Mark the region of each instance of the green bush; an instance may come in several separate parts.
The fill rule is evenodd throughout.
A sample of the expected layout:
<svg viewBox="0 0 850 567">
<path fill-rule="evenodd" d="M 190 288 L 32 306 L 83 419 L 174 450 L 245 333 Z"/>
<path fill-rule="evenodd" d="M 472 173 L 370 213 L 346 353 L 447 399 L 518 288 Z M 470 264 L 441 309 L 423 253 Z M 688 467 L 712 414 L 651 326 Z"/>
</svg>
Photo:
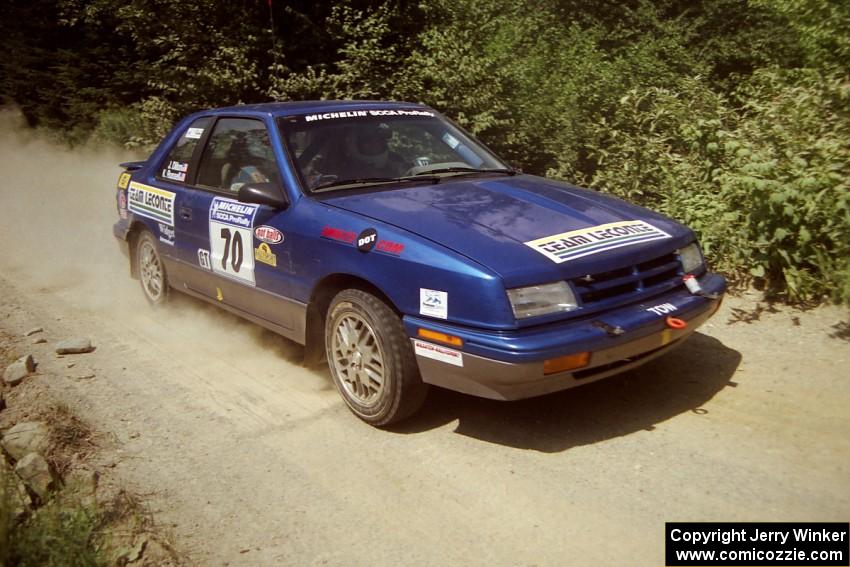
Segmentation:
<svg viewBox="0 0 850 567">
<path fill-rule="evenodd" d="M 589 155 L 597 165 L 593 176 L 587 180 L 590 185 L 662 211 L 688 224 L 700 235 L 706 254 L 718 268 L 740 282 L 755 281 L 770 293 L 795 302 L 829 299 L 846 302 L 850 299 L 850 143 L 850 85 L 842 77 L 801 70 L 791 73 L 763 69 L 742 83 L 730 100 L 714 92 L 698 77 L 685 82 L 680 92 L 662 88 L 634 90 L 622 98 L 612 120 L 598 123 Z"/>
</svg>

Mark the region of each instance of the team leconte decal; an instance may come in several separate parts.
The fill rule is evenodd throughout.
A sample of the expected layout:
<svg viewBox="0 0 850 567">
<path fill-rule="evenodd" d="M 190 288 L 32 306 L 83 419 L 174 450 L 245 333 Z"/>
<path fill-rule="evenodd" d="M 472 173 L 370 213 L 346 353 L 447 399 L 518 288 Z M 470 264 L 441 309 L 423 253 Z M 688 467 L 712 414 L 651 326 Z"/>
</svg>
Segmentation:
<svg viewBox="0 0 850 567">
<path fill-rule="evenodd" d="M 672 238 L 669 234 L 647 222 L 635 220 L 610 223 L 572 231 L 525 242 L 526 245 L 537 251 L 556 263 L 560 263 L 605 251 L 617 248 L 659 239 Z"/>
<path fill-rule="evenodd" d="M 175 193 L 163 190 L 136 182 L 131 182 L 128 191 L 128 207 L 130 211 L 140 216 L 152 219 L 163 223 L 169 226 L 174 226 L 174 215 L 173 210 Z"/>
<path fill-rule="evenodd" d="M 443 319 L 447 319 L 447 312 L 448 296 L 447 292 L 435 290 L 420 288 L 420 314 L 439 318 Z"/>
<path fill-rule="evenodd" d="M 210 258 L 210 254 L 208 250 L 198 249 L 197 253 L 198 257 L 199 265 L 204 268 L 208 270 L 212 270 Z"/>
<path fill-rule="evenodd" d="M 122 189 L 126 189 L 128 185 L 131 178 L 131 174 L 124 171 L 119 177 L 118 184 L 118 188 Z"/>
<path fill-rule="evenodd" d="M 373 228 L 368 228 L 360 233 L 357 238 L 357 246 L 359 251 L 364 252 L 368 252 L 375 247 L 377 239 L 377 231 Z"/>
<path fill-rule="evenodd" d="M 261 243 L 255 250 L 255 259 L 260 262 L 276 267 L 277 265 L 276 259 L 276 255 L 272 252 L 270 246 L 266 243 Z"/>
<path fill-rule="evenodd" d="M 159 240 L 164 243 L 173 246 L 175 242 L 175 230 L 173 226 L 169 226 L 163 223 L 158 223 L 159 233 Z"/>
<path fill-rule="evenodd" d="M 463 367 L 463 354 L 459 351 L 418 340 L 414 340 L 415 353 L 421 356 L 461 367 Z"/>
<path fill-rule="evenodd" d="M 264 225 L 254 228 L 254 234 L 257 239 L 268 244 L 278 244 L 284 240 L 283 234 L 277 229 L 273 227 Z"/>
<path fill-rule="evenodd" d="M 162 177 L 165 178 L 182 182 L 185 181 L 188 169 L 188 164 L 182 162 L 171 160 L 162 172 Z"/>
<path fill-rule="evenodd" d="M 255 286 L 254 269 L 254 256 L 250 253 L 253 243 L 253 224 L 258 205 L 242 203 L 228 198 L 217 197 L 211 202 L 209 219 L 210 241 L 210 259 L 214 272 Z"/>
<path fill-rule="evenodd" d="M 204 128 L 193 127 L 188 129 L 185 134 L 184 137 L 188 139 L 200 139 L 204 132 Z"/>
<path fill-rule="evenodd" d="M 433 117 L 436 115 L 432 112 L 420 110 L 388 109 L 378 109 L 376 110 L 362 110 L 333 112 L 308 115 L 304 116 L 305 121 L 308 122 L 323 120 L 385 116 L 420 116 Z"/>
</svg>

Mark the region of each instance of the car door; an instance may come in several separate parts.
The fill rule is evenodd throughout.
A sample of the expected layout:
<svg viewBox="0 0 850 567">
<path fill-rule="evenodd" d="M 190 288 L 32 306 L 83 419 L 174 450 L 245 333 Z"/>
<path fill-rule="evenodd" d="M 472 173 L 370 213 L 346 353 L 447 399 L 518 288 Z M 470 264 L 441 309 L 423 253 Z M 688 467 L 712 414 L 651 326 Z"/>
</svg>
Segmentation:
<svg viewBox="0 0 850 567">
<path fill-rule="evenodd" d="M 193 185 L 185 190 L 176 220 L 181 257 L 195 268 L 185 282 L 188 291 L 216 301 L 234 310 L 287 329 L 292 327 L 293 306 L 290 300 L 291 288 L 288 244 L 285 239 L 285 228 L 291 212 L 262 205 L 238 202 L 238 188 L 247 183 L 270 183 L 282 193 L 280 169 L 273 152 L 266 123 L 259 119 L 246 117 L 221 117 L 216 120 L 200 156 Z"/>
</svg>

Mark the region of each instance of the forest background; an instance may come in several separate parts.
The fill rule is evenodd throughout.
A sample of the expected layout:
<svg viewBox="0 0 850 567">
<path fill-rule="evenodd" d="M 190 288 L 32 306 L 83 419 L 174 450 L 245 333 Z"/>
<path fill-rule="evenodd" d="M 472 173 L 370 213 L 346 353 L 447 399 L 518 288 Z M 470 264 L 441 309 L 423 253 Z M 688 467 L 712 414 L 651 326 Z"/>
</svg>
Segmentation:
<svg viewBox="0 0 850 567">
<path fill-rule="evenodd" d="M 336 99 L 395 99 L 427 103 L 457 121 L 517 168 L 615 194 L 674 217 L 697 230 L 709 261 L 739 285 L 754 284 L 770 297 L 794 303 L 850 302 L 850 2 L 842 0 L 535 0 L 421 0 L 417 2 L 359 0 L 331 3 L 273 0 L 11 0 L 0 4 L 0 95 L 4 104 L 18 106 L 29 124 L 69 144 L 106 143 L 146 152 L 181 116 L 202 108 L 277 100 Z"/>
</svg>

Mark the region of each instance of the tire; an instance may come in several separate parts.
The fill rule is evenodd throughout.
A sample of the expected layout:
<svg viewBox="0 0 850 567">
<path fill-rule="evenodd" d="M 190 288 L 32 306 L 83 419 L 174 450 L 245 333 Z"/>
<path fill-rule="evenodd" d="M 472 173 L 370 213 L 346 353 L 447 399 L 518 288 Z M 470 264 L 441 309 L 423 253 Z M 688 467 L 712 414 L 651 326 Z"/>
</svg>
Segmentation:
<svg viewBox="0 0 850 567">
<path fill-rule="evenodd" d="M 417 411 L 424 402 L 429 388 L 421 380 L 413 351 L 397 314 L 378 298 L 362 290 L 346 289 L 335 296 L 330 305 L 325 322 L 325 345 L 328 363 L 335 385 L 351 411 L 362 420 L 374 426 L 385 426 L 403 420 Z"/>
<path fill-rule="evenodd" d="M 162 305 L 167 301 L 169 293 L 169 286 L 166 271 L 157 247 L 157 242 L 151 233 L 144 230 L 137 238 L 135 256 L 136 266 L 144 296 L 151 305 L 156 306 Z"/>
</svg>

